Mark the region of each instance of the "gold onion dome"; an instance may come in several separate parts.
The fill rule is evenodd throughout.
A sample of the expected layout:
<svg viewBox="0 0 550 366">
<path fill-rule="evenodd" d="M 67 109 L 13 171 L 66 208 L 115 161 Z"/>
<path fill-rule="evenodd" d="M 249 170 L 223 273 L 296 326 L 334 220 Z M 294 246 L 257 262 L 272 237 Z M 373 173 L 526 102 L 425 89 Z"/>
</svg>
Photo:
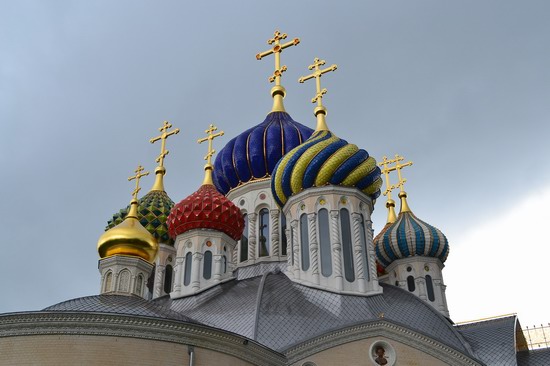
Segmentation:
<svg viewBox="0 0 550 366">
<path fill-rule="evenodd" d="M 134 177 L 128 179 L 136 179 L 136 188 L 134 191 L 134 197 L 131 202 L 129 212 L 124 220 L 119 224 L 103 233 L 98 241 L 97 247 L 100 258 L 103 258 L 115 255 L 123 255 L 137 257 L 141 258 L 151 263 L 153 262 L 157 254 L 159 246 L 154 236 L 146 229 L 141 225 L 138 219 L 138 202 L 136 197 L 139 190 L 138 183 L 140 177 L 148 174 L 142 174 L 143 168 L 139 166 Z"/>
<path fill-rule="evenodd" d="M 316 77 L 317 81 L 317 94 L 311 101 L 318 104 L 314 113 L 317 118 L 317 129 L 310 138 L 300 145 L 296 147 L 280 159 L 274 170 L 271 183 L 272 193 L 278 205 L 283 208 L 289 197 L 311 187 L 321 187 L 327 185 L 336 185 L 350 187 L 355 187 L 373 199 L 379 196 L 382 182 L 379 169 L 374 158 L 369 156 L 368 152 L 334 135 L 328 128 L 325 120 L 326 108 L 322 105 L 321 100 L 328 90 L 320 88 L 320 76 L 327 72 L 336 70 L 336 64 L 321 71 L 320 67 L 326 61 L 316 58 L 313 65 L 308 66 L 310 70 L 315 69 L 313 74 L 300 78 L 300 83 Z"/>
</svg>

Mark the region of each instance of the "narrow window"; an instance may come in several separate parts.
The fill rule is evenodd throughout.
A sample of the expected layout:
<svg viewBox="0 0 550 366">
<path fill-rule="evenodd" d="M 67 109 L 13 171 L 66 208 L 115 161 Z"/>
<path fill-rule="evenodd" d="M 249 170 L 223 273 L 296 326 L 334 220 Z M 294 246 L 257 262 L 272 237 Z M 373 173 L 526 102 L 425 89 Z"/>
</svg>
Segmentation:
<svg viewBox="0 0 550 366">
<path fill-rule="evenodd" d="M 122 270 L 119 274 L 119 291 L 124 292 L 129 292 L 130 288 L 130 272 L 127 270 Z"/>
<path fill-rule="evenodd" d="M 322 275 L 326 277 L 331 276 L 332 272 L 332 267 L 331 248 L 329 228 L 328 213 L 327 209 L 321 209 L 318 213 L 318 229 L 319 227 L 318 235 L 320 243 L 321 269 Z"/>
<path fill-rule="evenodd" d="M 260 257 L 265 256 L 269 256 L 270 247 L 269 228 L 269 213 L 268 209 L 264 208 L 259 211 L 259 255 Z"/>
<path fill-rule="evenodd" d="M 207 280 L 211 279 L 212 269 L 212 252 L 210 251 L 206 251 L 204 255 L 203 268 L 203 278 Z"/>
<path fill-rule="evenodd" d="M 111 289 L 112 285 L 112 272 L 108 272 L 105 278 L 105 283 L 104 292 L 109 292 L 113 289 Z"/>
<path fill-rule="evenodd" d="M 249 230 L 248 222 L 248 217 L 245 213 L 244 218 L 244 228 L 243 233 L 241 238 L 240 249 L 240 262 L 246 261 L 248 258 L 248 228 Z"/>
<path fill-rule="evenodd" d="M 408 289 L 410 292 L 414 292 L 415 290 L 415 284 L 414 277 L 412 276 L 408 276 L 407 279 L 407 283 Z"/>
<path fill-rule="evenodd" d="M 309 244 L 309 240 L 307 220 L 307 214 L 302 214 L 300 218 L 300 230 L 301 252 L 301 258 L 302 270 L 307 271 L 310 265 Z"/>
<path fill-rule="evenodd" d="M 361 245 L 363 252 L 362 259 L 363 257 L 364 265 L 364 276 L 366 280 L 369 280 L 369 275 L 368 252 L 367 243 L 366 239 L 365 224 L 364 216 L 360 213 L 360 235 Z"/>
<path fill-rule="evenodd" d="M 172 290 L 173 266 L 172 268 L 172 265 L 167 265 L 165 269 L 164 288 L 164 292 L 167 294 L 169 294 Z"/>
<path fill-rule="evenodd" d="M 185 259 L 184 278 L 184 285 L 187 286 L 190 284 L 191 276 L 192 256 L 191 252 L 188 252 L 186 255 Z"/>
<path fill-rule="evenodd" d="M 282 249 L 281 247 L 282 253 L 281 251 L 282 256 L 287 255 L 287 241 L 286 232 L 287 226 L 286 217 L 282 212 L 281 214 L 281 218 L 280 222 L 281 230 L 281 239 L 282 237 L 281 243 Z"/>
<path fill-rule="evenodd" d="M 353 258 L 352 238 L 351 233 L 350 218 L 349 211 L 344 208 L 340 210 L 341 223 L 342 237 L 342 252 L 344 265 L 344 269 L 345 277 L 348 282 L 352 282 L 355 280 L 355 276 Z"/>
<path fill-rule="evenodd" d="M 294 250 L 293 252 L 294 243 L 293 230 L 291 226 L 290 231 L 290 249 L 289 247 L 291 258 L 291 265 L 294 266 Z"/>
<path fill-rule="evenodd" d="M 142 295 L 143 277 L 140 273 L 137 278 L 136 280 L 135 287 L 135 293 L 140 296 Z"/>
<path fill-rule="evenodd" d="M 224 254 L 222 257 L 222 272 L 225 273 L 227 272 L 227 256 Z"/>
<path fill-rule="evenodd" d="M 434 291 L 432 278 L 429 274 L 425 276 L 426 282 L 427 291 L 428 295 L 428 299 L 432 302 L 436 301 L 435 300 L 435 296 Z"/>
</svg>

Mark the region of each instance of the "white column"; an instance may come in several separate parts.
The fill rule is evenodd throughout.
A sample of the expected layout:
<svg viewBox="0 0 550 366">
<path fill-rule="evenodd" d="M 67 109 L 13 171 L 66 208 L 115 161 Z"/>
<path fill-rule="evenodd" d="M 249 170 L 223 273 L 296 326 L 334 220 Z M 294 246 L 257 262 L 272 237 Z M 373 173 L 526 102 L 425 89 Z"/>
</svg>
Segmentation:
<svg viewBox="0 0 550 366">
<path fill-rule="evenodd" d="M 193 260 L 191 279 L 191 284 L 193 291 L 198 291 L 200 288 L 200 265 L 202 258 L 202 254 L 198 252 L 194 252 L 192 256 L 192 262 Z"/>
<path fill-rule="evenodd" d="M 288 222 L 287 224 L 287 228 L 285 231 L 284 235 L 286 235 L 287 241 L 287 273 L 293 277 L 294 277 L 292 262 L 293 254 L 293 244 L 291 238 L 291 227 Z"/>
<path fill-rule="evenodd" d="M 176 257 L 176 264 L 174 269 L 175 273 L 174 277 L 175 281 L 173 291 L 177 293 L 181 292 L 181 288 L 183 284 L 184 278 L 184 271 L 183 269 L 184 257 Z"/>
<path fill-rule="evenodd" d="M 251 214 L 248 214 L 249 226 L 249 238 L 248 245 L 249 247 L 248 260 L 254 262 L 256 258 L 256 247 L 257 239 L 256 226 L 257 214 L 253 213 L 249 213 Z"/>
<path fill-rule="evenodd" d="M 280 256 L 279 247 L 280 240 L 279 227 L 279 220 L 280 212 L 277 208 L 270 211 L 271 225 L 271 251 L 270 255 L 277 258 Z"/>
<path fill-rule="evenodd" d="M 353 243 L 355 262 L 356 273 L 355 273 L 359 291 L 364 293 L 366 288 L 364 271 L 365 255 L 362 245 L 360 230 L 362 230 L 362 227 L 360 223 L 362 219 L 361 216 L 363 215 L 356 213 L 351 213 L 352 222 L 353 238 Z"/>
<path fill-rule="evenodd" d="M 332 247 L 332 259 L 334 266 L 334 276 L 336 283 L 336 287 L 339 291 L 343 289 L 342 264 L 342 247 L 340 239 L 339 226 L 339 211 L 333 209 L 330 213 L 330 231 Z"/>
<path fill-rule="evenodd" d="M 213 256 L 213 278 L 216 283 L 220 282 L 221 280 L 222 275 L 221 270 L 222 255 L 218 254 L 217 254 Z"/>
<path fill-rule="evenodd" d="M 297 229 L 298 225 L 298 220 L 293 220 L 291 223 L 291 228 L 293 235 L 294 241 L 295 241 L 292 246 L 293 254 L 293 258 L 294 263 L 292 267 L 292 271 L 294 272 L 294 277 L 296 278 L 300 278 L 299 263 L 300 259 L 299 254 L 299 246 L 300 246 L 299 242 Z"/>
<path fill-rule="evenodd" d="M 157 265 L 155 269 L 155 274 L 153 292 L 153 298 L 155 298 L 159 297 L 163 295 L 163 285 L 165 273 L 165 265 Z"/>
<path fill-rule="evenodd" d="M 319 285 L 319 264 L 318 251 L 319 251 L 317 238 L 316 219 L 316 213 L 311 213 L 307 215 L 308 223 L 308 229 L 310 241 L 309 250 L 310 248 L 311 266 L 312 282 Z"/>
</svg>

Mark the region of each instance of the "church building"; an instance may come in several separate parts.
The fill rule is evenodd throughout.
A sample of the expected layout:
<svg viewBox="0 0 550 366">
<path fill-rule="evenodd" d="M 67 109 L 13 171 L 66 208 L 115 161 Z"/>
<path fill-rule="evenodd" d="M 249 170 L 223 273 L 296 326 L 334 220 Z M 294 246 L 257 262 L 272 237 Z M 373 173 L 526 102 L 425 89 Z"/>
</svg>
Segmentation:
<svg viewBox="0 0 550 366">
<path fill-rule="evenodd" d="M 150 174 L 140 165 L 129 179 L 134 187 L 130 204 L 114 214 L 103 233 L 98 233 L 98 295 L 68 300 L 39 311 L 0 314 L 0 365 L 225 365 L 292 366 L 383 365 L 461 366 L 550 365 L 550 349 L 530 350 L 515 314 L 458 325 L 451 321 L 443 268 L 451 247 L 442 230 L 413 213 L 414 200 L 408 201 L 404 175 L 413 163 L 392 152 L 378 160 L 367 151 L 369 141 L 347 141 L 338 137 L 339 129 L 332 129 L 326 106 L 322 103 L 328 91 L 321 86 L 321 78 L 338 69 L 336 65 L 326 66 L 325 60 L 315 58 L 300 83 L 315 83 L 313 119 L 300 123 L 294 120 L 282 104 L 287 92 L 280 82 L 287 68 L 281 61 L 281 53 L 300 44 L 300 39 L 287 40 L 287 35 L 276 31 L 266 51 L 256 55 L 257 60 L 273 56 L 275 61 L 271 91 L 272 107 L 263 121 L 224 141 L 224 132 L 211 124 L 197 142 L 205 145 L 204 179 L 188 197 L 170 197 L 164 187 L 166 144 L 183 143 L 178 129 L 166 120 L 150 143 L 160 144 L 152 189 L 140 197 L 140 179 Z M 387 212 L 387 223 L 380 232 L 374 233 L 371 217 L 376 201 L 384 201 Z M 213 146 L 225 144 L 216 154 Z"/>
</svg>

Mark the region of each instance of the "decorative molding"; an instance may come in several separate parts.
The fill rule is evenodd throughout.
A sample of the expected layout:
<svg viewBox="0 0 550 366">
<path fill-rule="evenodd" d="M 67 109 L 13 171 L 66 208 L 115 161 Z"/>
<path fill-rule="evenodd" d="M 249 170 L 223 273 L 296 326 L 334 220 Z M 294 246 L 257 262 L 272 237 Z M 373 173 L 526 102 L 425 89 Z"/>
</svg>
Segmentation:
<svg viewBox="0 0 550 366">
<path fill-rule="evenodd" d="M 33 312 L 0 315 L 0 337 L 9 337 L 47 335 L 89 335 L 143 339 L 189 345 L 223 353 L 257 365 L 276 366 L 287 365 L 285 356 L 254 341 L 235 334 L 201 325 L 176 321 L 135 316 L 128 316 L 112 314 L 80 313 L 72 312 Z"/>
<path fill-rule="evenodd" d="M 483 366 L 483 364 L 467 355 L 453 348 L 424 335 L 387 320 L 376 321 L 357 325 L 327 333 L 323 335 L 288 348 L 284 352 L 288 359 L 288 364 L 292 364 L 325 350 L 348 343 L 365 339 L 377 337 L 384 337 L 401 343 L 430 355 L 449 365 L 472 366 Z"/>
</svg>

